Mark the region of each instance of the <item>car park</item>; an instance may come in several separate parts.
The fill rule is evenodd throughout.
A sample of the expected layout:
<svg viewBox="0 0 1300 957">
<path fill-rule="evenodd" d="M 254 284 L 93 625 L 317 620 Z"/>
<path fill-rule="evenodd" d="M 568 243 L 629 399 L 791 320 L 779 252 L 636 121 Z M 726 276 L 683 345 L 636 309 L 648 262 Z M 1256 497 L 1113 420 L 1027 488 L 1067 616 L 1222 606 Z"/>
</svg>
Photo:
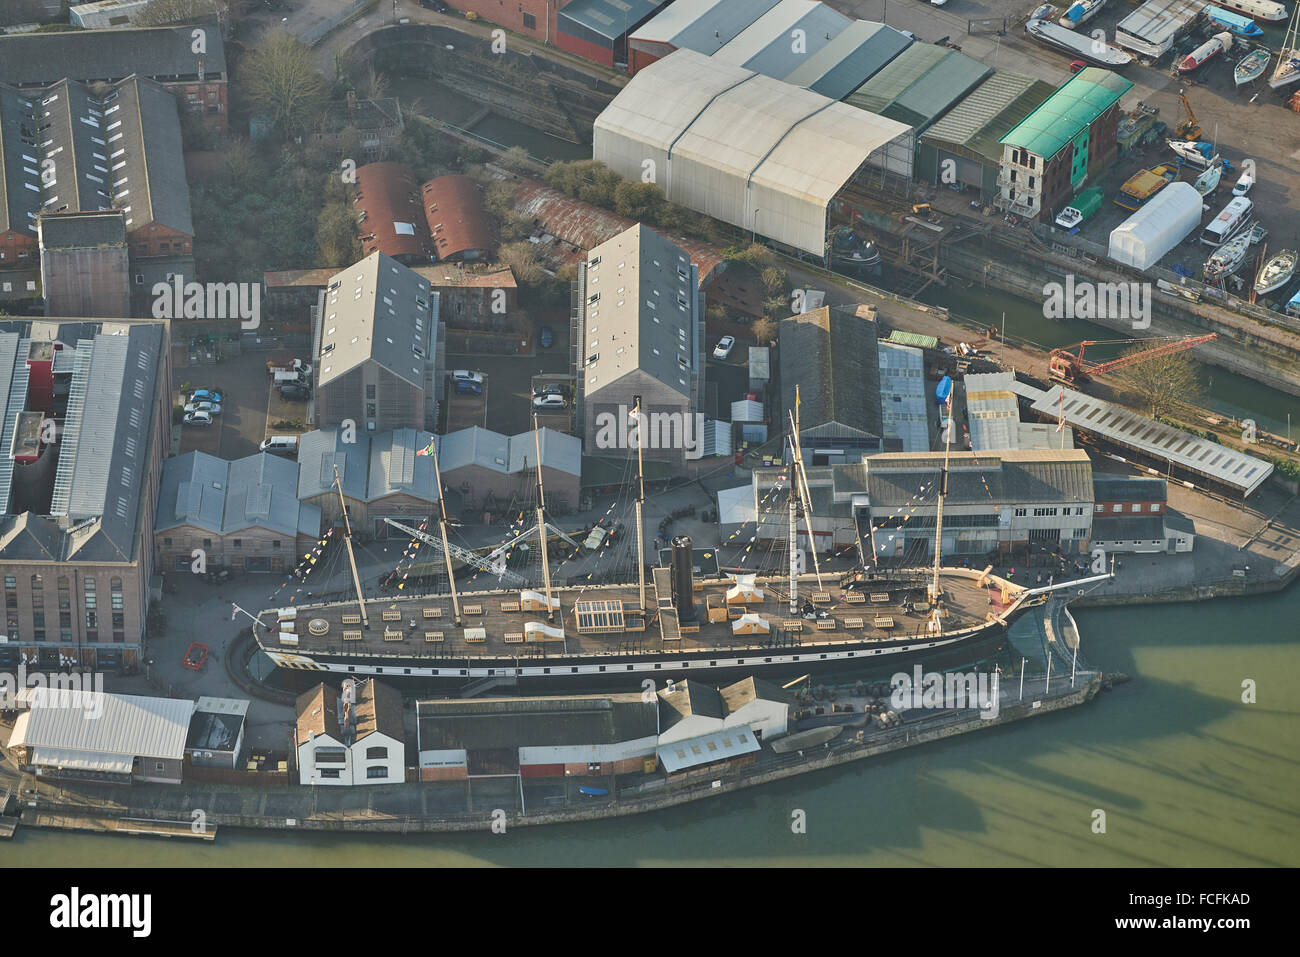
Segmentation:
<svg viewBox="0 0 1300 957">
<path fill-rule="evenodd" d="M 550 393 L 548 394 L 538 395 L 533 398 L 533 408 L 540 411 L 563 410 L 567 405 L 565 398 L 561 395 Z"/>
<path fill-rule="evenodd" d="M 714 359 L 724 360 L 728 357 L 735 344 L 735 337 L 729 335 L 721 338 L 713 352 Z"/>
<path fill-rule="evenodd" d="M 204 412 L 210 415 L 220 415 L 222 410 L 221 404 L 217 403 L 205 401 L 192 401 L 185 406 L 184 411 L 187 413 Z"/>
<path fill-rule="evenodd" d="M 213 418 L 207 411 L 199 411 L 187 412 L 184 416 L 184 424 L 199 426 L 210 426 L 213 422 Z"/>
</svg>

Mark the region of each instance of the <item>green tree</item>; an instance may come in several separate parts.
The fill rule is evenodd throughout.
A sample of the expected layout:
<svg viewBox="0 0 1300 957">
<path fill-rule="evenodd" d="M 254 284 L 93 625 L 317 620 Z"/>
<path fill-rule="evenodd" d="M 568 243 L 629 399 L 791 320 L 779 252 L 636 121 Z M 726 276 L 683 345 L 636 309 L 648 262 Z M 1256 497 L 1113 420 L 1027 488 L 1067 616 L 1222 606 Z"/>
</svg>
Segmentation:
<svg viewBox="0 0 1300 957">
<path fill-rule="evenodd" d="M 312 51 L 296 37 L 286 30 L 275 30 L 244 60 L 243 71 L 244 85 L 248 97 L 255 107 L 268 115 L 284 134 L 294 134 L 310 127 L 326 104 L 330 84 L 316 71 Z"/>
<path fill-rule="evenodd" d="M 623 180 L 614 188 L 614 211 L 620 215 L 641 222 L 660 224 L 661 215 L 665 202 L 662 191 L 657 184 Z"/>
</svg>

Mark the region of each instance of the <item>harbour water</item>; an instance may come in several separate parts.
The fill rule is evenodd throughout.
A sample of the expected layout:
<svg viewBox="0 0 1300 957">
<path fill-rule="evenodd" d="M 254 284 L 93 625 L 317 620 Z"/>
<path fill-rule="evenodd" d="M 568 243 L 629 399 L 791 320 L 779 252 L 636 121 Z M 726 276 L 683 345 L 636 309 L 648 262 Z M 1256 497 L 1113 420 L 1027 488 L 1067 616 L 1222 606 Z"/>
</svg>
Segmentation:
<svg viewBox="0 0 1300 957">
<path fill-rule="evenodd" d="M 246 832 L 223 829 L 213 844 L 22 830 L 0 852 L 0 866 L 61 866 L 356 866 L 663 865 L 924 866 L 928 865 L 1247 866 L 1300 864 L 1300 762 L 1293 743 L 1300 737 L 1300 587 L 1275 595 L 1196 604 L 1075 611 L 1088 663 L 1135 679 L 1079 708 L 653 814 L 578 825 L 515 829 L 503 835 L 372 836 Z M 1242 704 L 1242 681 L 1256 682 L 1258 703 Z M 806 812 L 807 833 L 792 834 L 791 814 Z M 1095 810 L 1106 812 L 1106 833 L 1092 832 Z"/>
</svg>

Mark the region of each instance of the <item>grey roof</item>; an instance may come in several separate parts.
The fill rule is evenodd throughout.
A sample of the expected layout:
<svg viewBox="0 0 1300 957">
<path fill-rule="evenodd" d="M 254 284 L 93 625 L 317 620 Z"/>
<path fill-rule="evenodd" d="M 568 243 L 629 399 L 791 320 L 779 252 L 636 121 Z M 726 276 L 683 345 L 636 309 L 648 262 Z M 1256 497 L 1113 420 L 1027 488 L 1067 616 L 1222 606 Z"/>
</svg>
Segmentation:
<svg viewBox="0 0 1300 957">
<path fill-rule="evenodd" d="M 470 750 L 506 748 L 575 746 L 609 744 L 655 737 L 657 729 L 654 701 L 644 702 L 639 694 L 494 699 L 422 701 L 417 705 L 420 750 Z"/>
<path fill-rule="evenodd" d="M 873 76 L 914 41 L 895 29 L 879 22 L 854 20 L 815 53 L 810 53 L 801 64 L 784 77 L 785 82 L 804 87 L 835 100 L 843 99 Z"/>
<path fill-rule="evenodd" d="M 103 97 L 93 96 L 86 84 L 65 79 L 42 89 L 24 90 L 20 95 L 0 89 L 0 135 L 5 156 L 0 206 L 8 209 L 7 217 L 20 229 L 35 221 L 30 214 L 39 208 L 54 213 L 121 208 L 127 232 L 155 222 L 189 236 L 194 232 L 187 185 L 176 100 L 164 87 L 133 75 L 115 84 Z M 42 182 L 33 156 L 53 161 L 51 182 Z M 24 128 L 39 128 L 36 146 L 29 144 L 23 137 Z M 32 104 L 34 120 L 22 118 L 24 97 Z"/>
<path fill-rule="evenodd" d="M 94 754 L 132 756 L 178 760 L 182 758 L 190 720 L 195 706 L 192 700 L 125 695 L 100 692 L 67 692 L 83 696 L 72 708 L 57 699 L 59 692 L 51 692 L 51 700 L 43 703 L 40 694 L 32 697 L 30 710 L 21 715 L 10 740 L 10 746 L 40 747 L 87 752 Z"/>
<path fill-rule="evenodd" d="M 320 534 L 320 506 L 298 501 L 297 493 L 297 465 L 292 461 L 267 453 L 260 453 L 230 462 L 196 451 L 164 461 L 159 487 L 155 533 L 181 526 L 200 528 L 218 535 L 225 535 L 259 527 L 291 536 Z"/>
<path fill-rule="evenodd" d="M 713 55 L 718 59 L 780 80 L 806 62 L 849 25 L 851 20 L 825 4 L 808 0 L 781 0 L 777 5 L 766 12 Z M 802 48 L 798 53 L 793 38 L 796 30 L 804 31 Z"/>
<path fill-rule="evenodd" d="M 1007 71 L 998 71 L 981 83 L 922 135 L 923 141 L 960 147 L 993 163 L 999 163 L 1004 152 L 999 139 L 1056 90 L 1050 83 Z"/>
<path fill-rule="evenodd" d="M 20 92 L 8 86 L 0 85 L 0 232 L 13 231 L 35 233 L 36 218 L 42 199 L 38 160 L 40 155 L 35 145 L 36 126 L 33 115 L 33 94 Z"/>
<path fill-rule="evenodd" d="M 882 433 L 876 322 L 847 310 L 824 307 L 817 310 L 784 319 L 780 327 L 780 369 L 783 409 L 795 409 L 795 386 L 799 387 L 801 429 L 813 429 L 834 422 L 840 431 L 850 435 L 879 437 Z"/>
<path fill-rule="evenodd" d="M 433 433 L 411 429 L 401 429 L 373 436 L 370 443 L 369 470 L 366 499 L 370 501 L 393 494 L 406 493 L 430 502 L 437 501 L 439 493 L 435 479 L 432 456 L 418 456 L 417 452 L 427 447 Z"/>
<path fill-rule="evenodd" d="M 326 291 L 325 313 L 321 321 L 319 386 L 325 386 L 370 359 L 416 388 L 423 388 L 426 365 L 431 359 L 437 319 L 431 313 L 431 283 L 378 250 L 365 259 L 335 274 Z"/>
<path fill-rule="evenodd" d="M 584 342 L 586 393 L 589 398 L 622 377 L 638 369 L 688 398 L 691 394 L 691 376 L 699 361 L 696 351 L 697 300 L 693 268 L 685 250 L 639 223 L 589 251 L 585 269 Z"/>
<path fill-rule="evenodd" d="M 1171 530 L 1190 534 L 1194 533 L 1194 521 L 1177 510 L 1166 507 L 1163 512 L 1165 527 Z"/>
<path fill-rule="evenodd" d="M 1002 372 L 987 374 L 969 374 L 964 379 L 966 406 L 973 451 L 989 451 L 1012 450 L 1020 447 L 1020 419 L 1017 395 L 1011 387 L 1015 380 L 1014 373 Z"/>
<path fill-rule="evenodd" d="M 205 30 L 206 53 L 198 54 L 193 51 L 192 25 L 153 28 L 55 32 L 0 36 L 0 82 L 23 86 L 51 84 L 66 77 L 81 81 L 114 81 L 135 73 L 152 78 L 170 79 L 196 77 L 201 65 L 207 77 L 225 76 L 226 66 L 221 31 L 213 27 Z"/>
<path fill-rule="evenodd" d="M 364 434 L 358 434 L 354 443 L 344 443 L 342 429 L 330 428 L 307 433 L 299 437 L 297 498 L 304 500 L 326 493 L 334 493 L 334 468 L 336 465 L 345 497 L 364 501 L 367 496 L 370 437 Z"/>
<path fill-rule="evenodd" d="M 992 72 L 992 68 L 959 52 L 930 44 L 910 45 L 846 100 L 848 104 L 917 128 L 919 134 Z"/>
<path fill-rule="evenodd" d="M 475 426 L 440 437 L 438 441 L 439 465 L 445 478 L 454 471 L 471 465 L 506 474 L 513 474 L 533 467 L 537 457 L 537 443 L 531 430 L 510 437 Z M 543 467 L 581 476 L 582 470 L 581 440 L 574 436 L 542 427 L 537 438 L 540 442 Z"/>
<path fill-rule="evenodd" d="M 930 446 L 928 421 L 930 417 L 927 382 L 925 376 L 924 355 L 921 349 L 878 340 L 878 361 L 880 373 L 880 393 L 882 428 L 883 436 L 900 440 L 903 451 L 929 451 Z"/>
<path fill-rule="evenodd" d="M 660 5 L 669 0 L 573 0 L 559 10 L 557 17 L 568 19 L 602 37 L 611 40 L 618 38 L 644 20 L 652 16 Z"/>
<path fill-rule="evenodd" d="M 93 339 L 77 342 L 77 368 L 73 373 L 68 410 L 61 436 L 61 450 L 55 480 L 51 515 L 67 518 L 70 525 L 67 559 L 126 561 L 134 559 L 135 535 L 142 490 L 147 486 L 150 436 L 157 405 L 159 359 L 163 341 L 163 325 L 154 323 L 104 323 Z"/>
<path fill-rule="evenodd" d="M 1160 515 L 1134 516 L 1094 517 L 1092 528 L 1092 541 L 1097 542 L 1132 541 L 1164 541 L 1165 520 Z"/>
<path fill-rule="evenodd" d="M 1164 478 L 1148 477 L 1139 477 L 1099 474 L 1094 474 L 1093 482 L 1095 502 L 1165 502 L 1167 498 L 1167 483 Z"/>
<path fill-rule="evenodd" d="M 999 508 L 1034 504 L 1057 505 L 1069 502 L 1092 502 L 1092 471 L 1087 452 L 1081 449 L 1069 449 L 1062 451 L 1015 451 L 992 455 L 969 452 L 952 452 L 949 457 L 948 489 L 945 501 L 950 504 L 984 505 Z M 945 453 L 933 452 L 927 454 L 889 453 L 868 457 L 864 462 L 867 472 L 868 493 L 872 510 L 910 504 L 935 505 L 939 474 Z"/>
<path fill-rule="evenodd" d="M 127 244 L 125 214 L 120 210 L 95 210 L 57 214 L 43 214 L 39 216 L 39 229 L 40 241 L 42 249 L 92 247 Z"/>
<path fill-rule="evenodd" d="M 719 690 L 728 713 L 734 712 L 755 700 L 764 700 L 788 704 L 794 700 L 794 696 L 773 683 L 751 676 Z"/>
<path fill-rule="evenodd" d="M 656 16 L 631 34 L 631 39 L 667 44 L 677 48 L 687 48 L 710 56 L 777 4 L 778 0 L 675 0 Z"/>
<path fill-rule="evenodd" d="M 685 680 L 674 685 L 672 691 L 665 689 L 659 692 L 661 723 L 662 730 L 667 730 L 682 720 L 693 715 L 719 719 L 725 717 L 728 712 L 722 696 L 718 689 L 697 681 Z"/>
</svg>

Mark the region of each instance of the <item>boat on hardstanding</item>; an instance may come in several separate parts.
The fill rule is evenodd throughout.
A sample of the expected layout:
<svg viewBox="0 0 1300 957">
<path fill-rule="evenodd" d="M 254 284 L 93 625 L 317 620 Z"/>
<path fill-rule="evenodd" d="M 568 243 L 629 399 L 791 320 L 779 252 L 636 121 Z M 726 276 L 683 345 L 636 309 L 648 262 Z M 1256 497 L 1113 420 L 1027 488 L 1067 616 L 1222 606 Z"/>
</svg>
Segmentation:
<svg viewBox="0 0 1300 957">
<path fill-rule="evenodd" d="M 1215 5 L 1244 15 L 1258 21 L 1269 22 L 1281 22 L 1286 20 L 1288 15 L 1286 8 L 1283 4 L 1274 0 L 1219 0 Z"/>
<path fill-rule="evenodd" d="M 1194 188 L 1204 197 L 1215 190 L 1219 184 L 1223 170 L 1222 163 L 1217 163 L 1204 171 L 1193 183 Z"/>
<path fill-rule="evenodd" d="M 1132 56 L 1123 50 L 1082 33 L 1066 29 L 1048 20 L 1042 19 L 1031 19 L 1026 22 L 1026 31 L 1038 41 L 1066 52 L 1073 56 L 1102 67 L 1116 68 L 1125 66 L 1132 62 Z"/>
<path fill-rule="evenodd" d="M 1244 263 L 1251 241 L 1251 230 L 1245 229 L 1216 249 L 1209 257 L 1204 265 L 1204 272 L 1207 279 L 1217 281 L 1235 272 Z"/>
<path fill-rule="evenodd" d="M 1106 4 L 1107 0 L 1077 0 L 1071 3 L 1057 22 L 1061 27 L 1071 30 L 1090 20 L 1099 13 Z"/>
<path fill-rule="evenodd" d="M 1193 165 L 1207 168 L 1221 162 L 1219 155 L 1215 152 L 1213 144 L 1206 142 L 1191 142 L 1172 139 L 1167 139 L 1168 146 L 1187 162 Z"/>
<path fill-rule="evenodd" d="M 1234 82 L 1237 87 L 1256 80 L 1265 73 L 1272 56 L 1266 49 L 1257 49 L 1251 51 L 1234 66 Z"/>
<path fill-rule="evenodd" d="M 1109 574 L 1035 588 L 1024 587 L 984 570 L 942 567 L 943 516 L 947 455 L 929 488 L 935 502 L 935 553 L 932 567 L 886 572 L 860 567 L 848 574 L 823 574 L 815 551 L 811 552 L 813 571 L 800 570 L 799 533 L 812 537 L 811 508 L 796 423 L 789 438 L 790 460 L 783 479 L 788 531 L 788 571 L 697 577 L 690 538 L 673 539 L 670 563 L 653 569 L 647 583 L 642 519 L 643 481 L 636 484 L 636 582 L 562 587 L 551 584 L 544 491 L 538 476 L 534 548 L 540 543 L 542 582 L 535 586 L 460 591 L 451 566 L 446 514 L 439 502 L 436 536 L 387 518 L 388 525 L 440 551 L 447 560 L 447 592 L 367 600 L 361 593 L 345 517 L 356 599 L 262 610 L 253 631 L 259 647 L 279 668 L 310 673 L 371 674 L 450 690 L 487 678 L 528 689 L 625 686 L 640 687 L 643 681 L 688 678 L 717 683 L 749 676 L 777 678 L 895 666 L 918 657 L 956 653 L 985 657 L 1016 616 L 1047 601 L 1049 593 L 1111 578 Z M 436 448 L 431 442 L 435 479 L 441 485 Z"/>
<path fill-rule="evenodd" d="M 1216 34 L 1199 46 L 1180 61 L 1177 68 L 1179 73 L 1186 73 L 1198 69 L 1210 60 L 1226 50 L 1231 50 L 1234 41 L 1230 33 L 1224 31 Z"/>
<path fill-rule="evenodd" d="M 1248 17 L 1234 13 L 1211 4 L 1204 9 L 1210 26 L 1218 30 L 1230 32 L 1234 37 L 1255 38 L 1263 35 L 1263 30 Z"/>
<path fill-rule="evenodd" d="M 1295 273 L 1297 262 L 1297 253 L 1292 250 L 1283 250 L 1268 260 L 1260 270 L 1255 281 L 1255 291 L 1257 295 L 1264 295 L 1275 291 L 1289 283 Z"/>
<path fill-rule="evenodd" d="M 1300 0 L 1298 0 L 1278 54 L 1278 60 L 1268 82 L 1271 89 L 1280 89 L 1300 79 Z"/>
</svg>

